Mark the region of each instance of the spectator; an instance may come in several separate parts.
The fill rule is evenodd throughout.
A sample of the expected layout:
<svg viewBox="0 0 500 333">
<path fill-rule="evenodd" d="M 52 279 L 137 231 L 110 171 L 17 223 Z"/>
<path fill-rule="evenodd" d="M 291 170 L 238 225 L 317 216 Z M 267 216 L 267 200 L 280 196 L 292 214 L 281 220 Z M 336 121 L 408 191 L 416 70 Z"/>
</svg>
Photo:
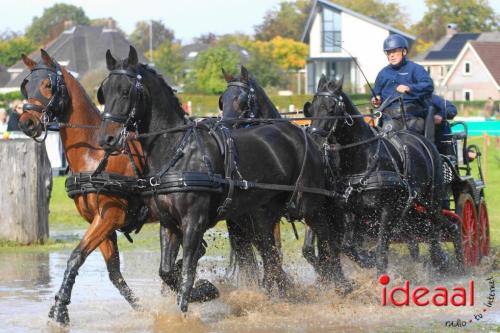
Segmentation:
<svg viewBox="0 0 500 333">
<path fill-rule="evenodd" d="M 493 97 L 489 97 L 485 104 L 484 109 L 484 115 L 485 119 L 489 119 L 493 116 L 495 107 L 495 104 L 492 98 Z"/>
<path fill-rule="evenodd" d="M 451 127 L 447 120 L 452 120 L 457 114 L 457 109 L 450 101 L 446 100 L 439 96 L 433 94 L 431 98 L 431 102 L 434 109 L 434 122 L 436 126 L 435 141 L 436 146 L 441 154 L 447 155 L 451 155 L 453 152 L 449 144 L 451 132 Z"/>
<path fill-rule="evenodd" d="M 0 133 L 2 133 L 6 131 L 7 129 L 8 116 L 7 112 L 4 108 L 0 108 Z"/>
<path fill-rule="evenodd" d="M 18 100 L 17 100 L 12 103 L 13 109 L 9 117 L 9 119 L 7 127 L 7 131 L 20 131 L 19 124 L 20 115 L 23 113 L 23 102 Z"/>
</svg>

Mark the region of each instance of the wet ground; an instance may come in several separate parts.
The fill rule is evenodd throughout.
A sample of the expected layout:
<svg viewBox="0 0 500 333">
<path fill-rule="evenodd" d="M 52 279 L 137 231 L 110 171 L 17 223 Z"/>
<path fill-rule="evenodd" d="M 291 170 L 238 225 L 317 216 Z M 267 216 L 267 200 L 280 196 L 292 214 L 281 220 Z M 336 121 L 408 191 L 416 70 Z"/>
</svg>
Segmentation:
<svg viewBox="0 0 500 333">
<path fill-rule="evenodd" d="M 258 289 L 237 288 L 223 281 L 227 261 L 225 257 L 211 257 L 202 259 L 199 270 L 199 276 L 216 282 L 222 293 L 218 300 L 203 304 L 191 304 L 188 316 L 181 316 L 176 309 L 174 295 L 162 296 L 160 292 L 160 280 L 158 276 L 159 253 L 139 249 L 122 252 L 121 257 L 123 274 L 128 283 L 140 298 L 145 308 L 144 312 L 134 312 L 109 281 L 104 263 L 99 253 L 91 254 L 77 277 L 70 306 L 71 332 L 349 332 L 453 332 L 460 330 L 475 332 L 498 332 L 500 325 L 500 312 L 499 291 L 500 271 L 492 271 L 492 260 L 485 260 L 482 265 L 465 277 L 438 277 L 423 263 L 410 263 L 403 257 L 392 261 L 389 274 L 392 279 L 390 287 L 402 284 L 403 276 L 410 279 L 412 287 L 422 283 L 430 287 L 444 285 L 450 288 L 456 285 L 466 286 L 471 277 L 475 282 L 475 306 L 457 307 L 418 307 L 414 305 L 403 307 L 381 306 L 381 285 L 376 281 L 374 270 L 361 270 L 344 258 L 344 266 L 348 276 L 357 282 L 357 289 L 347 297 L 340 297 L 330 288 L 322 289 L 316 284 L 313 270 L 301 259 L 289 260 L 286 269 L 293 277 L 297 285 L 292 299 L 286 300 L 268 296 Z M 47 325 L 47 315 L 61 281 L 69 251 L 42 253 L 0 253 L 0 332 L 57 332 L 61 330 Z M 497 299 L 490 308 L 483 305 L 489 294 L 489 287 L 486 279 L 492 276 L 496 279 Z M 446 328 L 446 321 L 458 321 L 467 323 L 463 328 Z M 478 321 L 473 315 L 482 314 Z"/>
</svg>

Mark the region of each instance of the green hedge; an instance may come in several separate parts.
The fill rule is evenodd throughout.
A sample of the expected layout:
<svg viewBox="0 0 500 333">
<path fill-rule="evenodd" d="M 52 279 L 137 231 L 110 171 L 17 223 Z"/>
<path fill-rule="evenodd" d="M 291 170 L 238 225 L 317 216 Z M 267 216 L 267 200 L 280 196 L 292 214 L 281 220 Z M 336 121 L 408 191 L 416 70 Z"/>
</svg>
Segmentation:
<svg viewBox="0 0 500 333">
<path fill-rule="evenodd" d="M 184 105 L 187 101 L 191 101 L 192 105 L 192 114 L 201 116 L 210 114 L 215 115 L 219 113 L 218 104 L 219 95 L 204 95 L 180 93 L 178 96 L 180 100 Z M 269 97 L 279 110 L 280 112 L 284 112 L 288 111 L 289 105 L 295 105 L 296 108 L 301 109 L 306 101 L 311 101 L 312 97 L 311 95 L 301 95 L 283 96 L 273 95 Z M 357 94 L 353 95 L 350 95 L 354 102 L 355 103 L 365 103 L 369 101 L 370 95 L 364 94 Z"/>
</svg>

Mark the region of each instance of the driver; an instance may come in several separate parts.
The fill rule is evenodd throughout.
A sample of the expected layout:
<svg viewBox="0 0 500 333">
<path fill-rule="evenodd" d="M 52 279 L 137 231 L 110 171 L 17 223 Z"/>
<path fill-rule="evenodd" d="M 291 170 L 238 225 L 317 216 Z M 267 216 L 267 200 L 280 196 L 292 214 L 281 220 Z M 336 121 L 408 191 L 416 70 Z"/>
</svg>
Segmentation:
<svg viewBox="0 0 500 333">
<path fill-rule="evenodd" d="M 384 41 L 383 48 L 388 60 L 389 64 L 378 73 L 375 83 L 374 90 L 375 97 L 371 100 L 373 106 L 377 108 L 385 101 L 402 94 L 404 104 L 407 117 L 408 128 L 422 134 L 424 130 L 427 105 L 426 101 L 431 95 L 434 89 L 432 80 L 429 75 L 423 67 L 407 59 L 408 48 L 408 44 L 405 38 L 397 34 L 391 34 Z M 400 113 L 400 104 L 397 99 L 381 111 L 393 118 L 393 130 L 399 130 L 403 128 L 403 124 Z"/>
</svg>

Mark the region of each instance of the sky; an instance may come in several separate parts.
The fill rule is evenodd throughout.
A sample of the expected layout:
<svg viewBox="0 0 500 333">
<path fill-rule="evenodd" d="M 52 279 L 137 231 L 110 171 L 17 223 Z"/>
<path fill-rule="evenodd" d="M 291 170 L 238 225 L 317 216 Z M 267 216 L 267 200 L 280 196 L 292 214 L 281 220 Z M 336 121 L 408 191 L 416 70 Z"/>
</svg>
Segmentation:
<svg viewBox="0 0 500 333">
<path fill-rule="evenodd" d="M 2 11 L 0 22 L 0 32 L 8 29 L 17 32 L 24 32 L 25 28 L 31 23 L 33 17 L 43 15 L 43 9 L 62 2 L 82 7 L 89 18 L 113 17 L 118 23 L 119 27 L 127 33 L 131 33 L 137 21 L 144 20 L 161 20 L 168 27 L 174 30 L 177 39 L 182 40 L 183 44 L 188 43 L 195 37 L 211 32 L 217 34 L 240 32 L 248 34 L 253 34 L 255 26 L 261 23 L 266 12 L 271 9 L 276 8 L 282 0 L 146 0 L 129 0 L 125 1 L 107 0 L 0 0 Z M 412 23 L 416 22 L 421 19 L 425 12 L 425 5 L 423 0 L 402 0 L 397 1 L 408 14 Z M 500 14 L 500 0 L 489 0 L 490 5 L 494 8 L 496 12 Z"/>
</svg>

